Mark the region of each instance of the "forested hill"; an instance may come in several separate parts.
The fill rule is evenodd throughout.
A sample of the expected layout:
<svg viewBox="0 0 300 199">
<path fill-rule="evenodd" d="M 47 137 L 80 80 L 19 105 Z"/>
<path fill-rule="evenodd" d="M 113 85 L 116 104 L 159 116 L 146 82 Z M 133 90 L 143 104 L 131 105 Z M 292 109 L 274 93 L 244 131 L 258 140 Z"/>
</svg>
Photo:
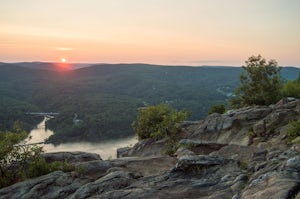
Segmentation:
<svg viewBox="0 0 300 199">
<path fill-rule="evenodd" d="M 195 120 L 204 118 L 209 107 L 219 103 L 225 103 L 231 93 L 238 84 L 242 69 L 238 67 L 195 67 L 173 66 L 162 66 L 142 64 L 100 64 L 68 71 L 50 70 L 52 65 L 47 62 L 45 69 L 42 63 L 38 63 L 38 67 L 28 64 L 10 64 L 0 63 L 0 130 L 6 130 L 11 128 L 14 121 L 19 120 L 23 122 L 28 129 L 39 120 L 23 114 L 29 111 L 42 111 L 57 112 L 61 114 L 48 122 L 47 126 L 55 131 L 55 135 L 49 140 L 55 142 L 63 142 L 79 140 L 96 141 L 104 139 L 112 139 L 133 134 L 131 124 L 136 118 L 137 108 L 148 104 L 169 103 L 176 108 L 190 110 L 192 114 L 191 119 Z M 289 67 L 282 70 L 283 76 L 288 79 L 296 79 L 300 69 Z M 73 120 L 75 112 L 78 116 L 77 121 Z"/>
</svg>

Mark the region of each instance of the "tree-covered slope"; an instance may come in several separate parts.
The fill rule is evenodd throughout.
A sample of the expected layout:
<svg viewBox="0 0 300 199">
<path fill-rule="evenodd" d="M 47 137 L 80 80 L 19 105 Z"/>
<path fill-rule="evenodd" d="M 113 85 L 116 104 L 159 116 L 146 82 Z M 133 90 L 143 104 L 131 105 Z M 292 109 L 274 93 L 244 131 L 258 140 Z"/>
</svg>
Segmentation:
<svg viewBox="0 0 300 199">
<path fill-rule="evenodd" d="M 26 108 L 12 114 L 10 109 L 0 112 L 0 116 L 11 115 L 0 121 L 2 127 L 11 128 L 11 121 L 20 120 L 28 124 L 37 124 L 34 120 L 24 121 L 23 111 L 34 111 L 57 112 L 61 114 L 48 122 L 47 127 L 52 129 L 56 132 L 50 140 L 54 142 L 64 142 L 78 140 L 96 141 L 104 139 L 110 139 L 127 136 L 133 134 L 131 123 L 136 118 L 137 108 L 149 104 L 168 103 L 178 109 L 187 109 L 191 111 L 191 119 L 195 120 L 204 118 L 210 106 L 220 103 L 226 103 L 228 98 L 226 95 L 234 90 L 238 84 L 241 67 L 195 67 L 173 66 L 161 66 L 142 64 L 101 64 L 69 71 L 45 70 L 21 67 L 16 64 L 2 64 L 0 66 L 0 96 L 5 98 L 5 104 L 1 101 L 0 108 L 7 107 L 7 103 L 23 102 L 27 104 Z M 288 70 L 300 70 L 293 68 L 287 68 L 288 79 L 292 74 Z M 298 74 L 294 72 L 296 79 Z M 11 102 L 6 101 L 11 98 Z"/>
</svg>

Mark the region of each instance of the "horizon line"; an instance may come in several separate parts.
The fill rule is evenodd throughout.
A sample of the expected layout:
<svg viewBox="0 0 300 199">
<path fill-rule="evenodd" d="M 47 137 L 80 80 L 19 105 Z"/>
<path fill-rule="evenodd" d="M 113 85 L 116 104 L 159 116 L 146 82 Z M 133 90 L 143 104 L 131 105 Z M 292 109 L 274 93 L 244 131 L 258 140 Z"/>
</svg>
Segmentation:
<svg viewBox="0 0 300 199">
<path fill-rule="evenodd" d="M 213 64 L 211 65 L 207 64 L 197 65 L 179 64 L 160 64 L 152 63 L 134 62 L 115 62 L 117 63 L 111 62 L 112 63 L 106 62 L 66 62 L 66 63 L 47 61 L 4 61 L 6 62 L 0 61 L 0 63 L 14 64 L 23 63 L 37 63 L 64 64 L 85 64 L 98 65 L 96 64 L 103 65 L 126 65 L 131 65 L 129 64 L 136 65 L 140 64 L 143 65 L 164 66 L 170 66 L 189 67 L 241 67 L 244 65 L 221 65 Z M 279 65 L 279 67 L 291 67 L 300 68 L 300 66 L 292 65 Z"/>
</svg>

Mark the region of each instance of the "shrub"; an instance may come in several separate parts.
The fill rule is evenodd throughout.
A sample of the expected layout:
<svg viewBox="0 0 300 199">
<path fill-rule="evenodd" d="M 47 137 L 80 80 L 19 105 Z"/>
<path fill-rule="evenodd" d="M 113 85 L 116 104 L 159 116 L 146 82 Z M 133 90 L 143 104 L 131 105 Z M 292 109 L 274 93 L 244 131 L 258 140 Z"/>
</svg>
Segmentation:
<svg viewBox="0 0 300 199">
<path fill-rule="evenodd" d="M 81 175 L 85 173 L 85 171 L 84 166 L 80 164 L 80 165 L 76 167 L 75 171 L 79 174 Z"/>
<path fill-rule="evenodd" d="M 28 167 L 28 162 L 36 161 L 42 152 L 42 147 L 35 145 L 29 145 L 23 140 L 27 137 L 27 133 L 17 128 L 16 131 L 18 133 L 10 132 L 0 132 L 0 188 L 7 186 L 21 180 L 24 173 L 23 173 Z"/>
<path fill-rule="evenodd" d="M 221 114 L 225 113 L 225 109 L 226 110 L 224 105 L 222 104 L 218 104 L 220 105 L 215 105 L 210 108 L 208 112 L 208 116 L 209 115 L 213 113 L 217 113 Z"/>
<path fill-rule="evenodd" d="M 287 135 L 288 136 L 287 140 L 288 138 L 288 142 L 290 142 L 296 138 L 296 137 L 300 136 L 300 119 L 297 121 L 291 121 L 289 124 Z"/>
<path fill-rule="evenodd" d="M 74 170 L 73 166 L 67 162 L 55 162 L 48 164 L 42 156 L 41 158 L 41 153 L 43 152 L 42 148 L 35 144 L 29 144 L 24 140 L 27 136 L 27 133 L 17 127 L 16 132 L 0 132 L 0 188 L 5 187 L 22 180 L 39 176 L 52 172 L 52 171 L 61 170 L 66 172 Z"/>
<path fill-rule="evenodd" d="M 60 170 L 66 172 L 74 171 L 75 170 L 74 168 L 69 162 L 65 161 L 55 161 L 51 163 L 47 163 L 43 157 L 39 157 L 38 159 L 29 163 L 28 169 L 24 170 L 24 173 L 23 178 L 26 179 L 36 177 L 47 174 L 51 172 Z"/>
<path fill-rule="evenodd" d="M 165 154 L 169 155 L 173 155 L 176 151 L 178 147 L 178 134 L 180 130 L 180 126 L 183 121 L 188 118 L 189 114 L 187 111 L 178 111 L 173 108 L 169 105 L 165 104 L 160 104 L 155 106 L 148 106 L 144 108 L 139 109 L 137 120 L 132 124 L 134 130 L 139 140 L 149 138 L 153 138 L 158 139 L 167 138 L 168 140 L 166 145 L 166 149 Z"/>
<path fill-rule="evenodd" d="M 300 84 L 299 80 L 295 80 L 293 81 L 288 81 L 284 86 L 282 90 L 283 96 L 288 97 L 300 98 Z"/>
<path fill-rule="evenodd" d="M 185 120 L 190 114 L 186 111 L 178 111 L 173 108 L 169 105 L 165 104 L 161 104 L 154 106 L 149 106 L 139 109 L 137 119 L 132 125 L 139 140 L 147 138 L 153 138 L 157 139 L 168 138 L 172 138 L 176 137 L 176 136 L 179 131 L 181 122 Z"/>
<path fill-rule="evenodd" d="M 164 152 L 166 155 L 173 156 L 179 147 L 179 143 L 178 143 L 177 139 L 172 139 L 168 140 L 168 141 L 166 145 L 166 148 Z"/>
</svg>

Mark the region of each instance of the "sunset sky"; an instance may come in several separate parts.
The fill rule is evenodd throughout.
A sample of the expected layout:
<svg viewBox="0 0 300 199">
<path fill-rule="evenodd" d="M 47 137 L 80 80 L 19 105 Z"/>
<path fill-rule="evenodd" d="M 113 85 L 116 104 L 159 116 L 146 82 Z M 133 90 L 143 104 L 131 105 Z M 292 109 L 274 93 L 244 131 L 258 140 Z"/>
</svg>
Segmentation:
<svg viewBox="0 0 300 199">
<path fill-rule="evenodd" d="M 0 0 L 0 62 L 39 61 L 45 61 L 58 62 L 64 58 L 69 62 L 94 63 L 140 63 L 190 65 L 242 65 L 249 56 L 259 54 L 268 59 L 276 59 L 280 65 L 287 65 L 300 66 L 300 0 Z"/>
</svg>

